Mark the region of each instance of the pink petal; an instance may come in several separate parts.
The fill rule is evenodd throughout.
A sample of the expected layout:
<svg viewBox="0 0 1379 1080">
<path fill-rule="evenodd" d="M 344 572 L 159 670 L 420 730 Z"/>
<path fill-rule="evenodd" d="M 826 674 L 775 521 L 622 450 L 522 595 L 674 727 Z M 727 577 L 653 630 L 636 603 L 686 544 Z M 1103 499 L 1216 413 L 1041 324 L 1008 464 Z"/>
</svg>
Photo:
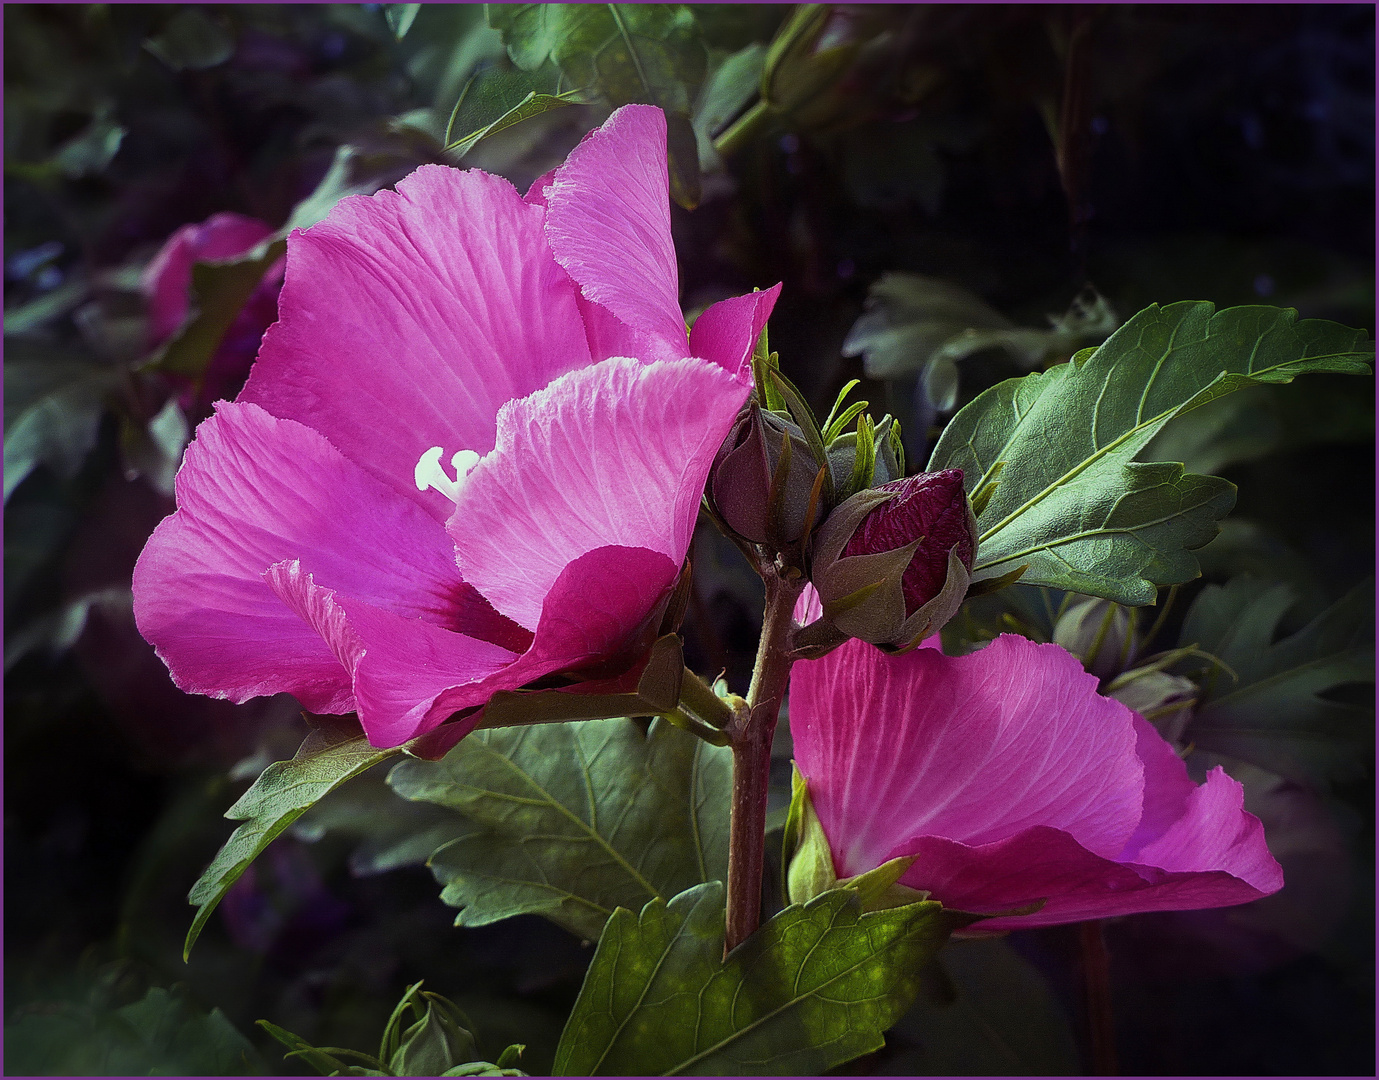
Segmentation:
<svg viewBox="0 0 1379 1080">
<path fill-rule="evenodd" d="M 1203 785 L 1195 786 L 1188 799 L 1184 814 L 1160 836 L 1137 850 L 1124 853 L 1121 860 L 1177 872 L 1224 870 L 1265 893 L 1275 892 L 1283 886 L 1282 870 L 1266 846 L 1262 823 L 1253 815 L 1243 811 L 1244 787 L 1229 776 L 1218 766 L 1211 771 Z"/>
<path fill-rule="evenodd" d="M 977 847 L 938 837 L 923 837 L 894 853 L 917 855 L 915 863 L 900 880 L 908 886 L 929 891 L 947 906 L 963 910 L 990 913 L 1015 909 L 1045 899 L 1045 905 L 1034 914 L 989 920 L 976 927 L 983 931 L 1010 930 L 1141 912 L 1227 906 L 1256 899 L 1274 889 L 1261 889 L 1221 869 L 1199 872 L 1172 872 L 1153 867 L 1118 863 L 1087 851 L 1065 832 L 1041 826 L 1027 829 L 1009 838 Z"/>
<path fill-rule="evenodd" d="M 586 299 L 603 307 L 632 330 L 647 335 L 650 351 L 636 354 L 647 360 L 682 358 L 690 353 L 679 301 L 678 269 L 670 229 L 665 115 L 658 108 L 631 104 L 617 110 L 601 128 L 586 137 L 543 189 L 546 203 L 546 233 L 556 260 L 568 271 Z"/>
<path fill-rule="evenodd" d="M 1038 824 L 1062 829 L 1090 851 L 1112 858 L 1121 851 L 1139 821 L 1143 780 L 1129 709 L 1096 693 L 1097 684 L 1065 650 L 1005 634 L 984 649 L 967 657 L 949 658 L 934 648 L 890 657 L 866 643 L 851 640 L 821 660 L 796 663 L 792 678 L 791 717 L 796 756 L 833 849 L 840 874 L 853 875 L 881 864 L 893 850 L 920 837 L 944 837 L 970 846 L 991 843 Z"/>
<path fill-rule="evenodd" d="M 372 745 L 383 747 L 396 746 L 434 727 L 461 706 L 436 705 L 439 695 L 463 686 L 474 688 L 513 662 L 513 652 L 416 618 L 407 618 L 316 584 L 296 560 L 277 564 L 268 570 L 266 580 L 277 596 L 326 641 L 351 682 L 359 719 Z"/>
<path fill-rule="evenodd" d="M 484 454 L 494 445 L 496 412 L 505 401 L 528 394 L 590 360 L 573 284 L 552 258 L 542 228 L 543 210 L 524 202 L 507 181 L 480 172 L 425 165 L 397 184 L 397 191 L 345 199 L 320 223 L 289 238 L 287 278 L 280 298 L 280 321 L 269 330 L 241 400 L 256 402 L 275 415 L 307 423 L 382 482 L 443 520 L 452 507 L 436 490 L 416 491 L 413 471 L 423 452 L 441 445 L 446 460 L 461 448 Z"/>
<path fill-rule="evenodd" d="M 216 261 L 235 257 L 248 251 L 274 231 L 264 222 L 235 213 L 223 212 L 214 215 L 202 223 L 184 225 L 173 233 L 146 267 L 141 278 L 141 289 L 148 298 L 150 319 L 149 335 L 152 345 L 161 344 L 179 328 L 188 311 L 193 263 L 200 261 Z"/>
<path fill-rule="evenodd" d="M 606 546 L 642 548 L 665 555 L 677 569 L 687 552 L 710 463 L 750 389 L 716 366 L 696 359 L 644 364 L 632 359 L 613 359 L 567 374 L 533 395 L 505 406 L 499 416 L 497 447 L 470 472 L 448 525 L 463 576 L 503 614 L 527 629 L 536 629 L 548 593 L 567 566 L 581 555 Z"/>
<path fill-rule="evenodd" d="M 473 624 L 486 610 L 461 581 L 444 528 L 413 502 L 401 499 L 339 453 L 318 433 L 293 421 L 276 419 L 255 405 L 221 403 L 217 415 L 200 426 L 177 478 L 177 511 L 158 526 L 141 555 L 133 575 L 135 615 L 141 633 L 154 644 L 180 689 L 238 701 L 287 690 L 317 712 L 346 712 L 354 707 L 348 675 L 321 637 L 281 602 L 261 576 L 270 566 L 299 558 L 321 584 L 405 618 L 455 626 Z"/>
<path fill-rule="evenodd" d="M 746 294 L 716 303 L 703 312 L 696 321 L 690 335 L 690 352 L 694 356 L 713 361 L 740 378 L 751 379 L 751 357 L 757 340 L 769 317 L 782 288 L 780 283 L 768 290 Z"/>
<path fill-rule="evenodd" d="M 663 555 L 639 549 L 603 548 L 582 556 L 565 569 L 550 592 L 530 649 L 519 658 L 504 648 L 412 618 L 405 618 L 317 585 L 297 562 L 284 562 L 270 569 L 267 580 L 278 595 L 325 639 L 351 680 L 361 723 L 374 746 L 396 746 L 438 726 L 455 712 L 483 704 L 497 691 L 513 689 L 553 672 L 581 669 L 593 663 L 634 662 L 628 647 L 649 644 L 635 639 L 648 613 L 648 597 L 657 598 L 673 583 L 678 568 Z M 478 719 L 478 714 L 454 722 L 466 733 Z"/>
</svg>

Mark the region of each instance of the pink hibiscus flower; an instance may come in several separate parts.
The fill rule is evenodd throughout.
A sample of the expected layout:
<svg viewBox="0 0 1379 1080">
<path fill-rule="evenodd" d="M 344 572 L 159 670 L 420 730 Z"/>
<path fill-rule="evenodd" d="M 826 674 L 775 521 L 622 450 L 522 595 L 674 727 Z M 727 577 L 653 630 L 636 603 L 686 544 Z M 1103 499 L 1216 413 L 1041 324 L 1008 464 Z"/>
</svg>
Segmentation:
<svg viewBox="0 0 1379 1080">
<path fill-rule="evenodd" d="M 198 261 L 218 261 L 242 255 L 273 233 L 273 228 L 260 220 L 225 211 L 212 216 L 202 223 L 184 225 L 173 233 L 143 271 L 141 287 L 149 306 L 149 346 L 159 347 L 179 329 L 189 310 L 193 265 Z M 232 323 L 207 368 L 198 399 L 204 409 L 209 402 L 238 388 L 250 368 L 264 333 L 277 317 L 277 302 L 284 275 L 284 260 L 278 260 L 268 271 Z M 184 395 L 184 405 L 191 406 L 189 393 Z"/>
<path fill-rule="evenodd" d="M 687 551 L 709 465 L 751 388 L 750 352 L 780 288 L 715 304 L 686 335 L 670 228 L 664 116 L 654 107 L 621 108 L 523 198 L 506 180 L 480 172 L 424 165 L 389 191 L 343 200 L 322 223 L 290 237 L 279 321 L 269 330 L 245 390 L 200 426 L 177 478 L 177 510 L 152 534 L 133 575 L 136 620 L 182 689 L 237 701 L 287 690 L 316 713 L 356 712 L 372 744 L 395 746 L 506 690 L 559 671 L 603 679 L 634 664 L 653 636 Z"/>
<path fill-rule="evenodd" d="M 1282 870 L 1267 849 L 1261 822 L 1243 809 L 1243 788 L 1217 767 L 1200 787 L 1189 778 L 1184 764 L 1150 724 L 1121 704 L 1096 694 L 1097 680 L 1062 648 L 1006 634 L 974 654 L 954 659 L 929 646 L 895 657 L 854 639 L 820 660 L 798 662 L 793 669 L 790 702 L 794 750 L 840 878 L 855 876 L 897 857 L 918 856 L 899 881 L 957 909 L 993 914 L 1044 902 L 1037 913 L 982 922 L 981 930 L 1042 926 L 1147 911 L 1222 907 L 1256 899 L 1282 888 Z"/>
</svg>

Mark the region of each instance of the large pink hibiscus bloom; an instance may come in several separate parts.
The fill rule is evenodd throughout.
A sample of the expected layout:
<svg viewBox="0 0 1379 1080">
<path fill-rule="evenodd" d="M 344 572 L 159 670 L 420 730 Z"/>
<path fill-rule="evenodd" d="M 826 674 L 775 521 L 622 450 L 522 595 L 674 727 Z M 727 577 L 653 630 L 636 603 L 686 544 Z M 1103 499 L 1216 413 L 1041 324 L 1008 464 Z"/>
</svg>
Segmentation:
<svg viewBox="0 0 1379 1080">
<path fill-rule="evenodd" d="M 1217 767 L 1200 787 L 1189 778 L 1184 764 L 1150 724 L 1118 702 L 1096 694 L 1097 681 L 1065 650 L 1006 634 L 974 654 L 954 659 L 929 646 L 895 657 L 854 639 L 820 660 L 799 662 L 791 674 L 791 723 L 795 754 L 841 878 L 855 876 L 898 856 L 918 856 L 900 881 L 954 908 L 983 913 L 1008 911 L 1044 901 L 1037 913 L 983 922 L 981 929 L 1016 929 L 1147 911 L 1220 907 L 1254 900 L 1282 888 L 1282 870 L 1267 850 L 1260 820 L 1243 810 L 1243 787 Z"/>
<path fill-rule="evenodd" d="M 710 462 L 751 389 L 750 352 L 779 289 L 725 301 L 708 310 L 686 336 L 670 229 L 664 117 L 657 108 L 630 106 L 618 111 L 524 197 L 501 177 L 437 166 L 423 166 L 388 192 L 343 200 L 322 223 L 290 237 L 280 311 L 243 392 L 200 426 L 177 478 L 177 510 L 152 534 L 133 575 L 136 620 L 182 689 L 237 701 L 287 690 L 317 713 L 357 712 L 371 743 L 394 746 L 505 690 L 558 671 L 605 677 L 636 661 L 684 562 Z"/>
</svg>

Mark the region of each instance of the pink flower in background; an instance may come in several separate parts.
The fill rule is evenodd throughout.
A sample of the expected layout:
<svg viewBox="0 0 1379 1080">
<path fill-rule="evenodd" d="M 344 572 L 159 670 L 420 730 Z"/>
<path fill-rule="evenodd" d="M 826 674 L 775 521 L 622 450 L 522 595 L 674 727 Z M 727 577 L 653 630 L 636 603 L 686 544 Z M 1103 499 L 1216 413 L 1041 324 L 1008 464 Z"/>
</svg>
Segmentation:
<svg viewBox="0 0 1379 1080">
<path fill-rule="evenodd" d="M 152 348 L 161 345 L 180 328 L 189 310 L 193 266 L 196 262 L 225 260 L 244 254 L 273 233 L 273 229 L 262 221 L 225 211 L 212 216 L 202 223 L 184 225 L 171 235 L 145 269 L 141 283 L 149 308 L 149 343 Z M 205 404 L 237 389 L 248 372 L 258 350 L 264 332 L 277 318 L 277 302 L 284 275 L 283 259 L 271 266 L 232 324 L 207 369 L 199 397 Z"/>
<path fill-rule="evenodd" d="M 796 663 L 791 684 L 791 724 L 796 760 L 829 843 L 838 877 L 853 877 L 896 857 L 918 856 L 900 881 L 954 908 L 989 914 L 1046 901 L 1037 913 L 983 922 L 981 929 L 1016 929 L 1147 911 L 1221 907 L 1275 893 L 1283 884 L 1281 869 L 1268 851 L 1259 819 L 1243 811 L 1243 789 L 1217 767 L 1200 787 L 1189 778 L 1183 762 L 1147 722 L 1121 704 L 1097 694 L 1097 680 L 1063 649 L 1006 634 L 976 653 L 954 659 L 929 646 L 894 657 L 853 639 L 821 660 Z"/>
<path fill-rule="evenodd" d="M 177 509 L 152 535 L 134 574 L 135 618 L 183 690 L 236 700 L 288 690 L 313 712 L 357 712 L 374 745 L 396 745 L 491 697 L 556 671 L 602 678 L 634 663 L 649 641 L 686 554 L 710 462 L 751 389 L 750 352 L 779 290 L 738 297 L 711 307 L 686 336 L 670 229 L 664 116 L 654 107 L 621 108 L 523 198 L 506 180 L 479 172 L 424 165 L 390 191 L 343 200 L 322 223 L 290 237 L 279 322 L 269 330 L 244 393 L 199 427 L 177 480 Z"/>
</svg>

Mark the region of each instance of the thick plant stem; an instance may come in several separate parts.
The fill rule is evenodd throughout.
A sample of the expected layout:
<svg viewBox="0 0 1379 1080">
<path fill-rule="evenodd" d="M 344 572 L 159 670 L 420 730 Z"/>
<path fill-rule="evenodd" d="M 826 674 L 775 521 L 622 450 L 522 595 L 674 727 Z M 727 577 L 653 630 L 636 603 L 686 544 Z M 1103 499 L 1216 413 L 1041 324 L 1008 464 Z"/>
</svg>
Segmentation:
<svg viewBox="0 0 1379 1080">
<path fill-rule="evenodd" d="M 788 684 L 791 661 L 787 654 L 795 601 L 805 586 L 803 580 L 785 580 L 769 570 L 765 575 L 766 601 L 763 627 L 747 703 L 739 721 L 731 727 L 733 758 L 733 787 L 727 893 L 725 952 L 734 948 L 754 932 L 759 925 L 765 849 L 765 826 L 771 747 L 779 712 Z"/>
</svg>

